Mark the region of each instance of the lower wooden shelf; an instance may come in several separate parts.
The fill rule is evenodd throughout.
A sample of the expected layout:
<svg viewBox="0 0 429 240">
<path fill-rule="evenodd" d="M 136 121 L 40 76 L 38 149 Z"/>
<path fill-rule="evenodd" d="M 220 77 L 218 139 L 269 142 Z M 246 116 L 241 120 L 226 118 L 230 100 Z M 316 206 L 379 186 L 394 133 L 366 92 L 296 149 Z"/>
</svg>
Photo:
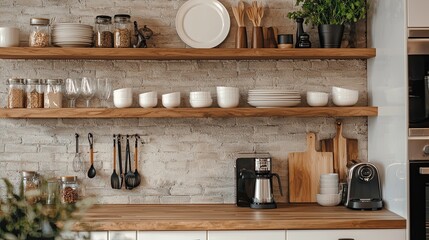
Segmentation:
<svg viewBox="0 0 429 240">
<path fill-rule="evenodd" d="M 228 109 L 218 108 L 176 108 L 172 109 L 160 108 L 152 108 L 148 109 L 140 108 L 71 108 L 49 109 L 0 109 L 0 118 L 32 119 L 65 118 L 69 119 L 94 118 L 219 118 L 242 117 L 352 117 L 377 116 L 378 112 L 378 107 L 300 107 L 278 108 L 232 108 Z"/>
</svg>

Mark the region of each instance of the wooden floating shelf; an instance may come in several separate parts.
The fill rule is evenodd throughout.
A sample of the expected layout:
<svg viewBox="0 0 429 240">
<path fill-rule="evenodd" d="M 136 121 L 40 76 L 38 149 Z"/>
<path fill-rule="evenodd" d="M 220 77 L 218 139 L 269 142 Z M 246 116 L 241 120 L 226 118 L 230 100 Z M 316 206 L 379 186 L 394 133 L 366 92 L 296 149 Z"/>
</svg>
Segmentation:
<svg viewBox="0 0 429 240">
<path fill-rule="evenodd" d="M 140 48 L 136 49 L 132 48 L 57 48 L 53 47 L 47 48 L 12 47 L 10 48 L 0 48 L 0 59 L 62 59 L 66 60 L 73 59 L 98 60 L 268 60 L 291 59 L 368 59 L 376 56 L 376 49 L 372 48 L 343 48 L 327 49 L 321 48 L 299 49 L 278 49 L 272 48 L 250 49 L 221 48 L 205 49 L 183 48 Z"/>
<path fill-rule="evenodd" d="M 0 109 L 0 118 L 34 119 L 61 118 L 75 119 L 90 118 L 220 118 L 243 117 L 353 117 L 374 116 L 378 115 L 378 107 L 291 107 L 289 108 L 232 108 L 228 109 L 218 108 L 176 108 L 172 109 L 160 108 L 153 108 L 149 109 L 139 108 L 72 108 L 50 109 Z"/>
</svg>

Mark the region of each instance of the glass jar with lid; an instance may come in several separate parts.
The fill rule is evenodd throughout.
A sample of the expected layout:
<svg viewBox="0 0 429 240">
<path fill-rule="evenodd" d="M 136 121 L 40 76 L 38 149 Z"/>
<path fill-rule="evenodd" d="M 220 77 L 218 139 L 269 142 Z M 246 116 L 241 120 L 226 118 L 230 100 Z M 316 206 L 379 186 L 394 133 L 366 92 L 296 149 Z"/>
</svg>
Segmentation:
<svg viewBox="0 0 429 240">
<path fill-rule="evenodd" d="M 45 193 L 46 197 L 46 204 L 51 205 L 51 204 L 55 204 L 58 199 L 59 189 L 59 179 L 55 178 L 52 178 L 47 180 Z"/>
<path fill-rule="evenodd" d="M 38 172 L 30 171 L 22 171 L 21 174 L 21 179 L 24 192 L 25 193 L 32 190 L 39 190 L 40 185 L 40 181 L 39 176 L 37 173 Z"/>
<path fill-rule="evenodd" d="M 25 106 L 25 91 L 24 89 L 25 85 L 24 79 L 14 78 L 12 78 L 7 80 L 6 84 L 8 85 L 8 93 L 7 104 L 7 108 L 24 108 Z"/>
<path fill-rule="evenodd" d="M 30 21 L 31 29 L 29 39 L 29 46 L 32 47 L 48 47 L 50 44 L 50 25 L 49 27 L 50 20 L 45 18 L 31 18 Z"/>
<path fill-rule="evenodd" d="M 48 79 L 44 81 L 45 85 L 44 100 L 44 108 L 62 108 L 63 91 L 62 87 L 62 83 L 63 83 L 62 79 Z"/>
<path fill-rule="evenodd" d="M 126 48 L 130 47 L 131 43 L 131 28 L 130 15 L 124 14 L 118 14 L 114 16 L 115 27 L 114 34 L 114 47 L 117 48 Z"/>
<path fill-rule="evenodd" d="M 77 181 L 77 176 L 64 176 L 59 180 L 61 180 L 60 187 L 60 197 L 61 203 L 66 203 L 68 204 L 77 202 L 79 197 L 79 185 Z"/>
<path fill-rule="evenodd" d="M 109 48 L 113 47 L 113 40 L 111 16 L 100 15 L 96 17 L 95 22 L 95 29 L 96 33 L 95 40 L 95 47 L 102 48 Z"/>
<path fill-rule="evenodd" d="M 44 92 L 43 81 L 40 79 L 26 79 L 26 87 L 25 85 L 26 91 L 26 104 L 27 108 L 43 108 L 44 106 L 43 102 L 44 100 Z"/>
</svg>

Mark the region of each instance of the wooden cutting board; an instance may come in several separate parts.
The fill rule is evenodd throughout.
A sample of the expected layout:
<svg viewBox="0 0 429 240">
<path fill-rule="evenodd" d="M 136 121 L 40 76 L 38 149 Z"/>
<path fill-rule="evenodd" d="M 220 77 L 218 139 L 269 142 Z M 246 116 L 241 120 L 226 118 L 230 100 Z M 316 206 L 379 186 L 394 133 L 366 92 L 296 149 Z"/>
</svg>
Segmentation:
<svg viewBox="0 0 429 240">
<path fill-rule="evenodd" d="M 320 175 L 326 173 L 331 173 L 333 170 L 333 154 L 330 152 L 317 152 L 315 147 L 316 145 L 316 138 L 314 133 L 307 133 L 307 150 L 304 152 L 292 152 L 288 154 L 289 177 L 289 202 L 294 203 L 301 203 L 316 202 L 316 195 L 319 189 L 319 183 Z"/>
<path fill-rule="evenodd" d="M 333 139 L 329 139 L 321 140 L 322 148 L 321 146 L 322 152 L 333 152 L 333 160 L 334 172 L 339 174 L 339 178 L 340 182 L 346 182 L 347 174 L 347 164 L 353 161 L 358 161 L 358 143 L 357 139 L 352 139 L 344 138 L 342 135 L 343 130 L 341 121 L 337 121 L 336 125 L 336 135 Z"/>
</svg>

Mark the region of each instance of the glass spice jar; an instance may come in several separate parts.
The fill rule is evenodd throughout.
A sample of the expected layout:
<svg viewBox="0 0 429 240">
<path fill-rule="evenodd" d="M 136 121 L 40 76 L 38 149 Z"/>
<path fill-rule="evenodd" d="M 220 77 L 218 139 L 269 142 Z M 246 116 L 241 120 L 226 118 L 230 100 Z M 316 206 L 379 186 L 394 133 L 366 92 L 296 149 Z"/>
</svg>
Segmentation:
<svg viewBox="0 0 429 240">
<path fill-rule="evenodd" d="M 95 47 L 102 48 L 112 48 L 113 46 L 113 40 L 112 27 L 111 16 L 100 15 L 96 17 L 95 22 L 95 29 L 96 33 L 95 40 Z"/>
<path fill-rule="evenodd" d="M 14 78 L 12 78 L 7 80 L 8 89 L 8 93 L 7 108 L 24 108 L 25 106 L 25 102 L 24 79 Z"/>
<path fill-rule="evenodd" d="M 62 108 L 63 91 L 62 86 L 63 81 L 60 79 L 47 79 L 45 82 L 44 103 L 44 108 Z"/>
<path fill-rule="evenodd" d="M 26 87 L 26 107 L 29 108 L 43 108 L 44 106 L 43 102 L 44 100 L 44 94 L 43 81 L 39 79 L 27 79 L 25 89 Z"/>
<path fill-rule="evenodd" d="M 117 48 L 129 48 L 131 44 L 131 28 L 130 15 L 124 14 L 118 14 L 114 16 L 115 27 L 114 34 L 114 47 Z"/>
<path fill-rule="evenodd" d="M 63 176 L 62 178 L 61 176 L 60 193 L 60 197 L 61 203 L 66 203 L 68 204 L 77 202 L 79 197 L 79 186 L 77 182 L 77 176 Z"/>
<path fill-rule="evenodd" d="M 52 178 L 47 180 L 46 189 L 46 204 L 51 205 L 51 204 L 55 204 L 58 198 L 59 188 L 59 180 L 56 178 Z"/>
<path fill-rule="evenodd" d="M 45 18 L 31 18 L 30 21 L 31 29 L 29 39 L 29 46 L 32 47 L 48 47 L 50 44 L 50 25 L 49 27 L 50 20 Z"/>
</svg>

